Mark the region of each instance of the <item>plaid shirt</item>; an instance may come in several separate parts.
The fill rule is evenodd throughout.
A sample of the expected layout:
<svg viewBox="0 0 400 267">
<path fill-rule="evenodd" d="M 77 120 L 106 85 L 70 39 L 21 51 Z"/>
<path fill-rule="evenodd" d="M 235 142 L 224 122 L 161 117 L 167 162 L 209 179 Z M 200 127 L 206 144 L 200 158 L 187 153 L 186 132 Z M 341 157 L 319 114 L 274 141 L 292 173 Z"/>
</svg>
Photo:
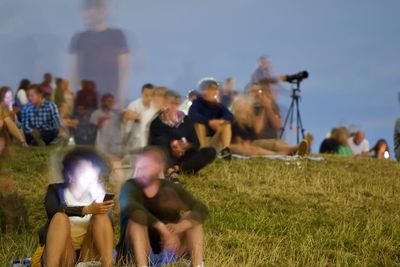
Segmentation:
<svg viewBox="0 0 400 267">
<path fill-rule="evenodd" d="M 31 133 L 33 128 L 34 129 L 42 130 L 46 131 L 57 130 L 62 126 L 61 120 L 57 106 L 54 103 L 44 99 L 41 106 L 37 107 L 31 103 L 26 106 L 25 107 L 22 112 L 22 121 L 25 134 L 26 133 Z"/>
</svg>

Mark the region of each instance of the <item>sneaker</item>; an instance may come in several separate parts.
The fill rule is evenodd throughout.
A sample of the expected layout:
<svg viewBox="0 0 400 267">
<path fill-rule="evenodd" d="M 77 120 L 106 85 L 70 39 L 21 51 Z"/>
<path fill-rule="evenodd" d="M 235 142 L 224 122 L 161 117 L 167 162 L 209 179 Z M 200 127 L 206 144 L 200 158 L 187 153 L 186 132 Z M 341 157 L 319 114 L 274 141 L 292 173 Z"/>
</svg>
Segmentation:
<svg viewBox="0 0 400 267">
<path fill-rule="evenodd" d="M 226 147 L 220 151 L 220 158 L 226 160 L 231 160 L 232 158 L 232 153 L 229 147 Z"/>
<path fill-rule="evenodd" d="M 308 152 L 310 149 L 309 150 L 309 145 L 307 140 L 303 139 L 300 143 L 298 147 L 297 154 L 297 155 L 301 156 L 305 156 Z"/>
<path fill-rule="evenodd" d="M 179 184 L 180 182 L 179 178 L 179 174 L 176 172 L 175 171 L 171 172 L 169 175 L 168 174 L 166 178 L 170 181 L 176 184 Z"/>
<path fill-rule="evenodd" d="M 38 146 L 42 147 L 46 146 L 45 142 L 42 140 L 41 135 L 39 130 L 35 129 L 33 129 L 32 132 L 32 136 Z"/>
</svg>

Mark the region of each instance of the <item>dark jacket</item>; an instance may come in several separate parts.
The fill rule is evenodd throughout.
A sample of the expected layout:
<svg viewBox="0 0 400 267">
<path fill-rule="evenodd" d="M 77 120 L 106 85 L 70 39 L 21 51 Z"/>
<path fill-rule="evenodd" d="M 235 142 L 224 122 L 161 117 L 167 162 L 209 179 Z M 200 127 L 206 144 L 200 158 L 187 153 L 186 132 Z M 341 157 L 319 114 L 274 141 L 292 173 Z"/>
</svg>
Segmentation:
<svg viewBox="0 0 400 267">
<path fill-rule="evenodd" d="M 196 199 L 180 185 L 164 179 L 160 180 L 160 186 L 156 195 L 150 198 L 145 195 L 141 186 L 136 183 L 135 179 L 128 179 L 121 188 L 119 200 L 120 204 L 120 239 L 117 248 L 120 255 L 124 253 L 126 228 L 130 220 L 149 227 L 149 231 L 155 231 L 153 227 L 157 222 L 170 223 L 178 223 L 185 211 L 185 218 L 195 223 L 202 223 L 208 217 L 208 209 L 203 203 Z"/>
<path fill-rule="evenodd" d="M 214 119 L 223 119 L 232 122 L 233 120 L 233 114 L 229 111 L 227 107 L 220 103 L 213 103 L 206 101 L 203 97 L 199 97 L 195 100 L 194 100 L 189 110 L 189 116 L 193 121 L 195 123 L 199 123 L 208 125 L 209 120 Z"/>
<path fill-rule="evenodd" d="M 185 116 L 182 122 L 175 126 L 170 126 L 164 123 L 159 114 L 152 122 L 150 126 L 149 137 L 149 145 L 153 145 L 158 146 L 164 149 L 168 156 L 168 165 L 169 167 L 180 163 L 180 159 L 173 156 L 171 148 L 171 142 L 174 140 L 180 140 L 185 137 L 190 146 L 189 150 L 185 153 L 190 153 L 193 151 L 199 151 L 199 141 L 196 134 L 193 123 L 189 117 Z"/>
</svg>

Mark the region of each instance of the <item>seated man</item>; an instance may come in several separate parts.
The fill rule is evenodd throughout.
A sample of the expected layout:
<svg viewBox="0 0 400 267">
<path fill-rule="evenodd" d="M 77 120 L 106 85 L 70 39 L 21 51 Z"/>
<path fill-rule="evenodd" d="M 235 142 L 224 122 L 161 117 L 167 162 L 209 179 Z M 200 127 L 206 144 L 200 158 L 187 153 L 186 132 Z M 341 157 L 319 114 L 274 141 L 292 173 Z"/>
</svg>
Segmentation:
<svg viewBox="0 0 400 267">
<path fill-rule="evenodd" d="M 144 147 L 147 143 L 148 130 L 149 124 L 157 111 L 153 104 L 154 85 L 150 84 L 145 84 L 142 88 L 141 94 L 141 98 L 131 102 L 128 106 L 126 110 L 124 110 L 122 116 L 124 123 L 125 132 L 127 141 L 126 142 L 126 146 L 130 148 L 137 148 Z"/>
<path fill-rule="evenodd" d="M 369 150 L 369 143 L 367 139 L 365 137 L 365 133 L 361 131 L 357 131 L 352 137 L 348 138 L 347 143 L 351 150 L 353 155 L 366 156 L 368 156 Z"/>
<path fill-rule="evenodd" d="M 300 155 L 309 154 L 313 139 L 312 134 L 306 134 L 303 141 L 297 146 L 291 146 L 287 144 L 287 142 L 279 138 L 278 134 L 282 127 L 280 111 L 278 106 L 269 88 L 264 83 L 262 87 L 259 83 L 252 83 L 247 92 L 247 94 L 251 99 L 253 107 L 254 120 L 259 122 L 258 125 L 256 134 L 256 140 L 253 141 L 253 145 L 260 147 L 267 150 L 278 152 L 278 154 L 282 154 L 286 155 L 293 154 L 296 152 Z M 239 108 L 237 114 L 241 113 Z"/>
<path fill-rule="evenodd" d="M 121 189 L 120 199 L 121 213 L 120 217 L 121 229 L 120 239 L 117 249 L 119 253 L 119 261 L 126 262 L 132 254 L 137 266 L 149 266 L 148 259 L 151 251 L 156 254 L 163 253 L 174 253 L 177 257 L 187 252 L 191 255 L 191 266 L 204 266 L 203 260 L 204 254 L 204 232 L 202 224 L 208 213 L 206 206 L 196 199 L 181 186 L 164 179 L 159 179 L 158 174 L 165 168 L 165 157 L 162 150 L 155 147 L 147 147 L 134 161 L 136 178 L 128 180 Z"/>
<path fill-rule="evenodd" d="M 22 115 L 22 121 L 27 143 L 30 145 L 35 145 L 44 146 L 50 144 L 57 137 L 62 126 L 61 120 L 57 106 L 52 102 L 45 99 L 43 95 L 42 91 L 38 85 L 32 85 L 28 90 L 28 98 L 30 103 L 23 108 Z"/>
<path fill-rule="evenodd" d="M 199 85 L 201 92 L 201 96 L 194 100 L 189 110 L 189 116 L 195 124 L 195 129 L 197 133 L 201 147 L 206 147 L 206 137 L 211 136 L 215 136 L 219 146 L 222 146 L 221 157 L 226 159 L 230 159 L 231 153 L 229 148 L 231 140 L 231 124 L 233 117 L 229 109 L 217 101 L 218 91 L 218 84 L 213 78 L 206 78 L 201 80 Z"/>
<path fill-rule="evenodd" d="M 188 173 L 195 173 L 215 159 L 216 153 L 215 149 L 210 147 L 204 147 L 199 149 L 199 143 L 192 121 L 183 112 L 178 110 L 181 100 L 179 95 L 174 92 L 169 91 L 166 96 L 166 105 L 162 112 L 153 120 L 150 126 L 149 144 L 151 145 L 160 146 L 167 153 L 168 157 L 167 168 L 168 166 L 167 174 L 169 174 L 182 171 Z"/>
<path fill-rule="evenodd" d="M 248 96 L 239 96 L 233 104 L 232 109 L 234 117 L 234 121 L 232 125 L 232 140 L 231 149 L 233 153 L 246 156 L 273 155 L 289 155 L 297 153 L 298 155 L 303 156 L 309 151 L 308 145 L 308 141 L 304 140 L 298 145 L 289 145 L 280 140 L 268 140 L 258 139 L 257 137 L 264 125 L 266 113 L 262 108 L 256 116 L 253 106 L 253 99 Z"/>
</svg>

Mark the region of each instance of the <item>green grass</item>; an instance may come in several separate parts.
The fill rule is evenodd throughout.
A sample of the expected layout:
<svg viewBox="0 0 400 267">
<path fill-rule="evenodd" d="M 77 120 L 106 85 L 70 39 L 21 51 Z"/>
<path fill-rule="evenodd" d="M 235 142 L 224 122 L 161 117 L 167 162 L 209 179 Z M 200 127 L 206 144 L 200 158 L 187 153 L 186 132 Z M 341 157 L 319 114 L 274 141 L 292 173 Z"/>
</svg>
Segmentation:
<svg viewBox="0 0 400 267">
<path fill-rule="evenodd" d="M 381 160 L 328 156 L 325 161 L 319 162 L 304 160 L 285 161 L 264 159 L 236 160 L 229 162 L 217 161 L 193 178 L 185 177 L 183 184 L 209 207 L 210 215 L 205 225 L 206 233 L 206 266 L 400 266 L 400 165 L 396 162 Z M 0 265 L 4 266 L 9 259 L 30 256 L 37 244 L 36 230 L 46 221 L 42 202 L 48 181 L 49 152 L 42 149 L 31 149 L 17 152 L 14 158 L 8 162 L 6 172 L 1 176 L 3 180 L 7 177 L 13 180 L 13 188 L 28 200 L 29 218 L 33 229 L 24 235 L 6 235 L 0 237 Z"/>
</svg>

